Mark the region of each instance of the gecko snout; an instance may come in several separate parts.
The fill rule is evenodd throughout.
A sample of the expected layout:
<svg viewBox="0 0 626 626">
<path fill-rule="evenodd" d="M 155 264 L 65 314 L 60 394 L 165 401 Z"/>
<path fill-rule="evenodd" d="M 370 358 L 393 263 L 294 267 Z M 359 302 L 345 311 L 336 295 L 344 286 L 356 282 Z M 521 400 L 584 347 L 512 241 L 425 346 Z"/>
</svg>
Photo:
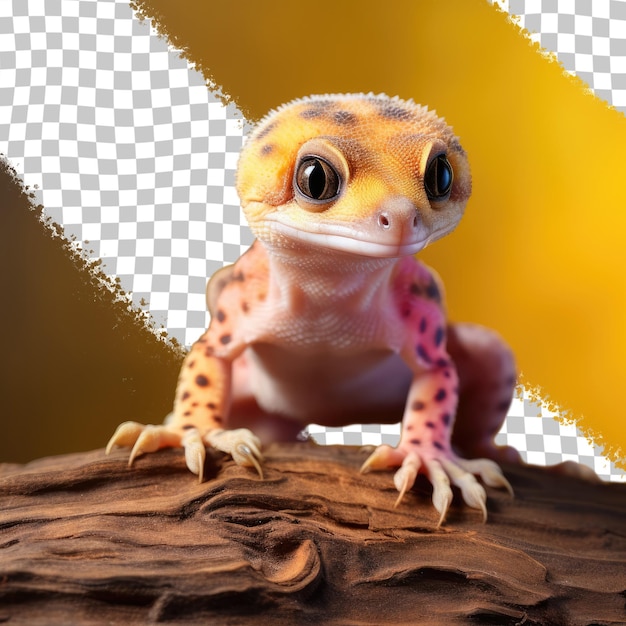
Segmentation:
<svg viewBox="0 0 626 626">
<path fill-rule="evenodd" d="M 384 211 L 379 214 L 378 221 L 379 226 L 384 230 L 389 230 L 392 226 L 392 222 L 396 222 L 397 220 L 390 216 L 387 211 Z M 413 216 L 412 225 L 415 230 L 419 224 L 419 215 L 417 211 L 415 211 Z"/>
<path fill-rule="evenodd" d="M 419 228 L 421 222 L 419 213 L 414 204 L 408 199 L 404 197 L 396 197 L 386 201 L 377 216 L 377 223 L 379 228 L 385 232 L 386 236 L 402 239 L 411 238 Z"/>
</svg>

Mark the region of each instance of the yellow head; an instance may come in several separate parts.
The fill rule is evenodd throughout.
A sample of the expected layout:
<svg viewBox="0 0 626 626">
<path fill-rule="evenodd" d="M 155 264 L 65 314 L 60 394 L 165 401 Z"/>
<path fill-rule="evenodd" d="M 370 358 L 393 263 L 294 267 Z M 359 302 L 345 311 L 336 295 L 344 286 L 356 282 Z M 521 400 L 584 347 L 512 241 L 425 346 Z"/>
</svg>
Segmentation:
<svg viewBox="0 0 626 626">
<path fill-rule="evenodd" d="M 433 112 L 412 102 L 380 95 L 341 94 L 313 96 L 293 101 L 268 114 L 249 137 L 240 156 L 237 179 L 237 187 L 249 225 L 259 239 L 271 247 L 315 246 L 371 257 L 398 257 L 416 253 L 432 241 L 452 231 L 459 222 L 471 190 L 470 170 L 466 156 L 451 128 Z"/>
</svg>

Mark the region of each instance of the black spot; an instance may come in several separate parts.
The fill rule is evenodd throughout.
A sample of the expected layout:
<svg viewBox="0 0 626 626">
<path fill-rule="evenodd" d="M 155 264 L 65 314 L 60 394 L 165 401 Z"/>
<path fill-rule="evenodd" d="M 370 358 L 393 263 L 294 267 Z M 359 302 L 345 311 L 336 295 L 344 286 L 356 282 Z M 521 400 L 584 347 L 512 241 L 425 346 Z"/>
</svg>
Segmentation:
<svg viewBox="0 0 626 626">
<path fill-rule="evenodd" d="M 436 442 L 433 442 L 434 447 L 438 449 L 439 450 L 443 450 L 444 448 L 444 447 L 440 442 L 434 441 Z"/>
<path fill-rule="evenodd" d="M 248 303 L 244 301 L 241 305 L 242 310 L 244 313 L 248 313 L 249 311 L 249 307 Z"/>
<path fill-rule="evenodd" d="M 417 439 L 412 439 L 411 438 L 410 443 L 416 445 L 421 445 L 421 440 Z"/>
<path fill-rule="evenodd" d="M 226 344 L 230 343 L 232 338 L 230 334 L 225 334 L 220 337 L 220 342 L 224 345 L 228 345 Z"/>
<path fill-rule="evenodd" d="M 449 370 L 445 370 L 443 373 L 443 376 L 446 378 L 450 378 L 451 376 L 451 374 Z"/>
<path fill-rule="evenodd" d="M 357 116 L 350 112 L 344 110 L 340 110 L 333 114 L 333 118 L 336 123 L 344 125 L 355 124 L 357 121 Z"/>
<path fill-rule="evenodd" d="M 500 402 L 496 407 L 498 411 L 508 411 L 509 408 L 511 404 L 511 400 L 507 399 Z"/>
<path fill-rule="evenodd" d="M 310 101 L 309 104 L 312 108 L 325 109 L 329 107 L 334 106 L 334 102 L 331 100 L 322 98 L 320 99 L 315 99 Z"/>
<path fill-rule="evenodd" d="M 243 282 L 245 281 L 245 277 L 243 272 L 239 271 L 231 276 L 231 281 L 238 282 Z"/>
<path fill-rule="evenodd" d="M 450 145 L 451 150 L 457 153 L 464 155 L 465 151 L 458 141 L 453 141 Z"/>
<path fill-rule="evenodd" d="M 190 405 L 193 407 L 197 407 L 199 404 L 198 402 L 194 402 Z"/>
<path fill-rule="evenodd" d="M 381 116 L 388 119 L 399 120 L 408 120 L 413 117 L 412 113 L 408 110 L 400 106 L 394 104 L 390 104 L 385 102 L 378 103 L 378 111 Z"/>
<path fill-rule="evenodd" d="M 197 376 L 196 375 L 195 382 L 197 386 L 204 387 L 209 386 L 209 379 L 205 376 L 201 374 Z"/>
<path fill-rule="evenodd" d="M 438 302 L 441 300 L 441 295 L 438 287 L 435 281 L 431 277 L 431 281 L 426 288 L 426 295 L 430 298 Z"/>
<path fill-rule="evenodd" d="M 187 430 L 195 428 L 196 427 L 192 424 L 185 424 L 182 428 L 185 430 Z"/>
<path fill-rule="evenodd" d="M 435 424 L 431 421 L 427 421 L 425 424 L 426 427 L 432 429 L 436 428 L 435 427 Z"/>
<path fill-rule="evenodd" d="M 210 409 L 214 409 L 216 408 L 216 404 L 212 402 L 210 402 L 206 404 L 206 407 Z"/>
<path fill-rule="evenodd" d="M 420 411 L 424 409 L 426 405 L 423 401 L 417 400 L 411 405 L 412 410 L 416 411 Z"/>
<path fill-rule="evenodd" d="M 188 368 L 193 368 L 195 364 L 195 360 L 188 363 Z"/>
<path fill-rule="evenodd" d="M 434 397 L 434 401 L 440 402 L 444 400 L 447 396 L 447 393 L 445 389 L 441 388 L 437 392 Z"/>
<path fill-rule="evenodd" d="M 223 419 L 222 417 L 218 415 L 214 415 L 213 418 L 213 420 L 217 423 L 223 423 Z"/>
<path fill-rule="evenodd" d="M 412 431 L 413 429 L 413 425 L 410 424 L 405 427 L 406 432 L 407 431 Z"/>
<path fill-rule="evenodd" d="M 181 399 L 183 401 L 190 397 L 190 393 L 187 391 L 185 391 L 182 396 Z"/>
<path fill-rule="evenodd" d="M 420 286 L 416 283 L 412 283 L 409 290 L 412 295 L 417 295 L 415 296 L 421 295 L 422 291 Z"/>
<path fill-rule="evenodd" d="M 192 413 L 191 411 L 187 411 L 182 414 L 186 417 L 189 417 Z"/>
<path fill-rule="evenodd" d="M 216 319 L 217 317 L 218 322 L 223 323 L 226 319 L 226 315 L 223 310 L 219 309 L 216 314 Z"/>
<path fill-rule="evenodd" d="M 421 344 L 417 346 L 416 351 L 418 356 L 425 362 L 430 364 L 432 362 L 431 358 L 422 345 Z"/>
<path fill-rule="evenodd" d="M 435 346 L 439 347 L 441 344 L 445 336 L 445 331 L 443 327 L 438 327 L 436 331 L 435 332 L 434 338 Z"/>
<path fill-rule="evenodd" d="M 448 367 L 450 364 L 449 360 L 448 360 L 444 358 L 441 358 L 436 361 L 436 365 L 441 368 Z"/>
<path fill-rule="evenodd" d="M 427 320 L 425 317 L 421 319 L 419 327 L 419 331 L 422 333 L 424 333 L 427 327 Z"/>
<path fill-rule="evenodd" d="M 323 116 L 325 112 L 320 108 L 308 108 L 300 112 L 300 116 L 305 119 L 311 119 L 318 118 Z"/>
<path fill-rule="evenodd" d="M 274 121 L 269 124 L 257 133 L 256 138 L 257 139 L 261 139 L 268 135 L 277 125 L 277 121 Z"/>
<path fill-rule="evenodd" d="M 274 144 L 264 144 L 261 149 L 261 154 L 264 156 L 269 155 L 274 149 Z"/>
<path fill-rule="evenodd" d="M 449 413 L 445 413 L 441 415 L 441 420 L 445 426 L 448 426 L 450 424 L 451 416 Z"/>
</svg>

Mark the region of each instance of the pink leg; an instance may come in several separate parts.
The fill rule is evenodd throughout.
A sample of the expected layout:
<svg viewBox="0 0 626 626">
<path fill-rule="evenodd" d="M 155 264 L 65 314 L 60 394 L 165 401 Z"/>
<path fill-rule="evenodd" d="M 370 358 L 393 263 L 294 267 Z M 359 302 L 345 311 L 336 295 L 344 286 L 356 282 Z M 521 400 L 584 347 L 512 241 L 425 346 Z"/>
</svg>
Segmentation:
<svg viewBox="0 0 626 626">
<path fill-rule="evenodd" d="M 492 330 L 473 324 L 454 324 L 449 327 L 447 347 L 449 353 L 456 365 L 459 377 L 459 403 L 452 438 L 452 445 L 461 455 L 468 458 L 487 457 L 499 462 L 520 462 L 521 458 L 517 450 L 508 446 L 495 446 L 494 439 L 505 418 L 512 399 L 516 381 L 516 373 L 513 355 L 500 336 Z"/>
</svg>

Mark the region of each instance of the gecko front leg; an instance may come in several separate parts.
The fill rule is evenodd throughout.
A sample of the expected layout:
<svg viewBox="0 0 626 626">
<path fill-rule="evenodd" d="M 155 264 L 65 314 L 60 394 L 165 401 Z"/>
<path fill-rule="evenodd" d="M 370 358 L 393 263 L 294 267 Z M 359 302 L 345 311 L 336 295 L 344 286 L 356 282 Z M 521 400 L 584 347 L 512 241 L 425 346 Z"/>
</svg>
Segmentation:
<svg viewBox="0 0 626 626">
<path fill-rule="evenodd" d="M 129 459 L 130 466 L 139 455 L 168 447 L 180 447 L 184 449 L 187 467 L 202 481 L 207 445 L 231 455 L 236 463 L 255 468 L 262 478 L 260 441 L 252 432 L 244 428 L 229 430 L 227 426 L 227 417 L 230 409 L 231 393 L 232 362 L 245 348 L 245 344 L 237 340 L 226 324 L 226 314 L 218 311 L 208 330 L 193 346 L 183 362 L 178 382 L 173 411 L 162 425 L 145 425 L 135 422 L 125 422 L 120 425 L 106 447 L 107 455 L 115 445 L 132 447 Z"/>
<path fill-rule="evenodd" d="M 437 527 L 443 523 L 453 497 L 451 483 L 460 489 L 463 499 L 468 506 L 481 510 L 485 521 L 487 517 L 485 490 L 473 475 L 478 474 L 487 486 L 507 488 L 512 494 L 512 489 L 496 463 L 488 459 L 465 460 L 457 456 L 451 448 L 450 441 L 457 401 L 458 378 L 453 363 L 442 358 L 441 364 L 426 372 L 415 376 L 410 391 L 405 411 L 400 442 L 396 449 L 386 445 L 379 446 L 362 466 L 362 471 L 400 466 L 394 476 L 394 483 L 399 493 L 395 506 L 399 504 L 407 490 L 411 488 L 420 472 L 425 473 L 433 487 L 432 502 L 440 516 Z"/>
<path fill-rule="evenodd" d="M 484 521 L 487 517 L 486 492 L 474 475 L 478 475 L 487 486 L 503 487 L 513 493 L 510 485 L 495 462 L 488 459 L 463 459 L 454 452 L 451 445 L 451 438 L 458 401 L 459 381 L 456 368 L 445 348 L 446 333 L 445 318 L 441 306 L 439 290 L 435 281 L 420 268 L 412 268 L 408 260 L 401 270 L 396 293 L 407 333 L 407 340 L 401 356 L 414 373 L 404 412 L 400 442 L 395 449 L 387 445 L 379 446 L 363 465 L 362 471 L 400 466 L 393 479 L 399 493 L 397 507 L 407 490 L 411 488 L 420 472 L 426 474 L 433 487 L 432 502 L 440 515 L 438 526 L 443 523 L 453 497 L 451 483 L 459 488 L 466 505 L 482 511 Z"/>
</svg>

